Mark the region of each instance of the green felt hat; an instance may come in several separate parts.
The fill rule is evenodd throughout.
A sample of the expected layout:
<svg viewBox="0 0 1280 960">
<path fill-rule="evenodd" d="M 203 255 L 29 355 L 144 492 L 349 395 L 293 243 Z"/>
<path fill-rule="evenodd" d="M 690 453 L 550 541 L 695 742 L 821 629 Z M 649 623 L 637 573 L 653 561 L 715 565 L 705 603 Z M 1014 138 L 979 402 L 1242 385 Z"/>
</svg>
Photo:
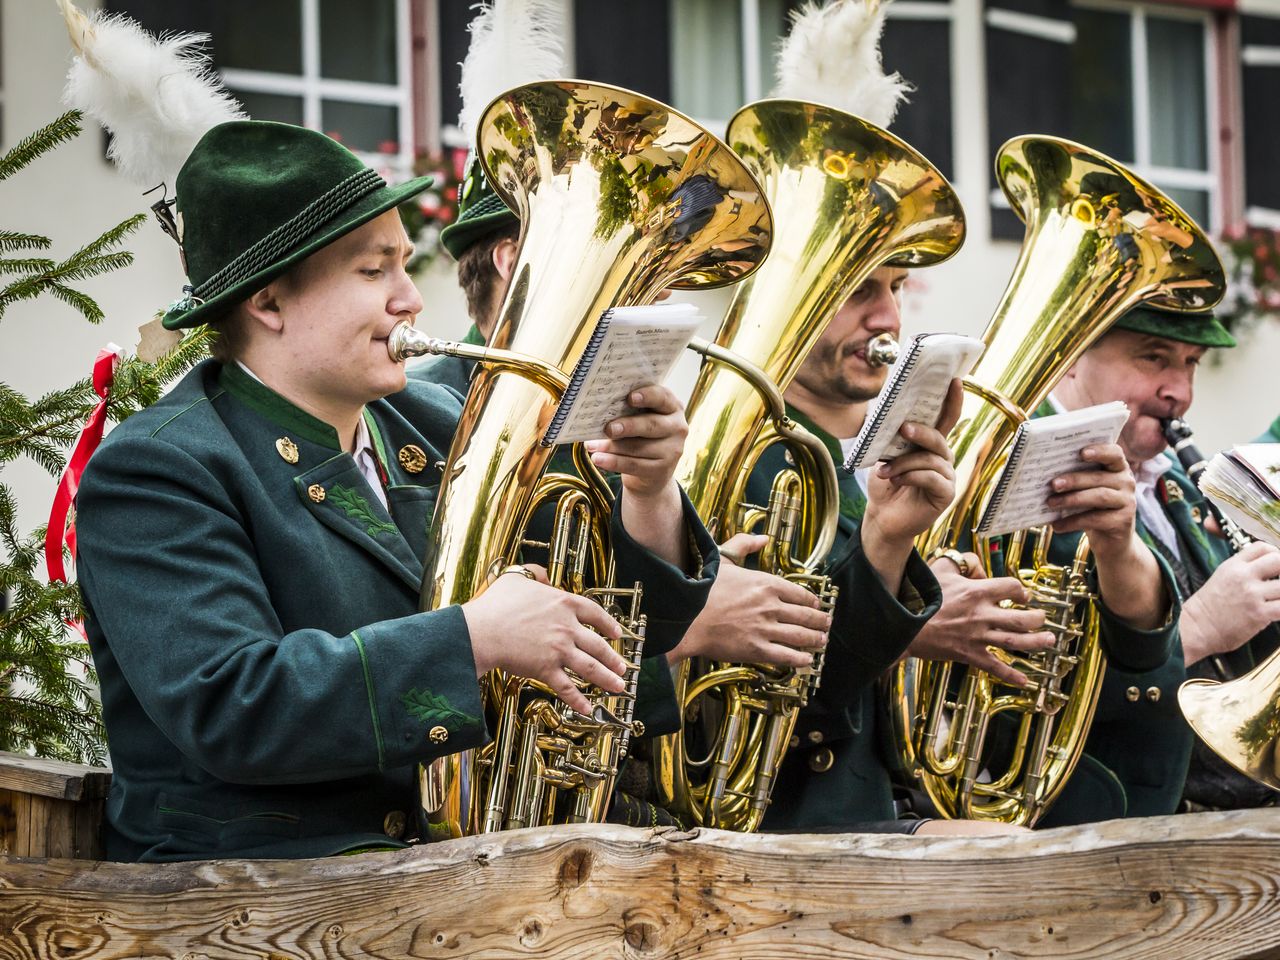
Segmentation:
<svg viewBox="0 0 1280 960">
<path fill-rule="evenodd" d="M 481 165 L 473 154 L 468 163 L 459 198 L 458 218 L 442 229 L 440 235 L 440 243 L 456 261 L 473 244 L 490 234 L 511 225 L 520 223 L 518 218 L 492 188 L 485 177 Z"/>
<path fill-rule="evenodd" d="M 1114 323 L 1113 329 L 1122 329 L 1206 347 L 1236 347 L 1236 340 L 1211 312 L 1199 313 L 1178 312 L 1144 305 L 1131 310 Z"/>
<path fill-rule="evenodd" d="M 431 178 L 417 178 L 393 187 L 346 148 L 321 133 L 292 125 L 261 121 L 233 121 L 216 126 L 202 137 L 184 164 L 177 179 L 178 232 L 189 282 L 181 299 L 171 304 L 162 321 L 167 329 L 181 329 L 213 321 L 313 253 L 431 186 Z"/>
</svg>

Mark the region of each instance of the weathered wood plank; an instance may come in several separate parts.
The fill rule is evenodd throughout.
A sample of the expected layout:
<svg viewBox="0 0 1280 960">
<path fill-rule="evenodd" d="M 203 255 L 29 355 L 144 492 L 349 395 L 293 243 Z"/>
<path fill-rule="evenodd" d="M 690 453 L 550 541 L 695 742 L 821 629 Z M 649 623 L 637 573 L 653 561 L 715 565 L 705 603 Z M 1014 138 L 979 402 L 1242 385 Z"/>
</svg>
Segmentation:
<svg viewBox="0 0 1280 960">
<path fill-rule="evenodd" d="M 100 799 L 106 796 L 110 785 L 110 771 L 104 768 L 75 764 L 0 751 L 0 789 L 71 801 Z"/>
<path fill-rule="evenodd" d="M 102 839 L 102 825 L 104 813 L 104 800 L 79 801 L 74 806 L 75 823 L 74 828 L 74 852 L 70 855 L 76 858 L 97 860 L 103 858 L 104 854 Z"/>
<path fill-rule="evenodd" d="M 0 790 L 0 855 L 16 856 L 17 824 L 17 796 L 12 791 Z"/>
<path fill-rule="evenodd" d="M 371 957 L 705 958 L 711 960 L 850 958 L 985 960 L 1050 957 L 1060 960 L 1203 960 L 1280 958 L 1280 816 L 1272 810 L 1121 821 L 1014 838 L 953 839 L 888 836 L 745 836 L 709 831 L 686 834 L 593 825 L 520 831 L 393 853 L 297 862 L 216 861 L 158 866 L 0 859 L 0 933 L 0 958 L 313 958 Z"/>
</svg>

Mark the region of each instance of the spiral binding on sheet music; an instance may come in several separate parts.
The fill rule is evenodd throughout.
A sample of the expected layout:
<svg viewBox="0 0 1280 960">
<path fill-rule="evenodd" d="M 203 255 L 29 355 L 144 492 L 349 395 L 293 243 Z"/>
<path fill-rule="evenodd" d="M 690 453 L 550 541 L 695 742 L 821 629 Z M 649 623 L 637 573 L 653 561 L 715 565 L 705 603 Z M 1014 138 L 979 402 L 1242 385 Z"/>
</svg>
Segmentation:
<svg viewBox="0 0 1280 960">
<path fill-rule="evenodd" d="M 976 529 L 976 535 L 984 536 L 997 515 L 1016 474 L 1018 466 L 1027 446 L 1026 423 L 1020 424 L 1014 438 L 1009 457 L 991 498 Z"/>
<path fill-rule="evenodd" d="M 603 313 L 583 353 L 576 364 L 567 386 L 555 413 L 540 443 L 544 448 L 554 445 L 563 426 L 572 409 L 583 383 L 593 364 L 609 328 L 614 309 L 610 308 Z"/>
<path fill-rule="evenodd" d="M 847 473 L 852 473 L 861 459 L 874 442 L 890 411 L 906 383 L 921 353 L 921 339 L 915 338 L 907 353 L 894 368 L 889 383 L 878 399 L 870 423 L 862 433 L 860 441 L 845 461 L 842 468 Z"/>
</svg>

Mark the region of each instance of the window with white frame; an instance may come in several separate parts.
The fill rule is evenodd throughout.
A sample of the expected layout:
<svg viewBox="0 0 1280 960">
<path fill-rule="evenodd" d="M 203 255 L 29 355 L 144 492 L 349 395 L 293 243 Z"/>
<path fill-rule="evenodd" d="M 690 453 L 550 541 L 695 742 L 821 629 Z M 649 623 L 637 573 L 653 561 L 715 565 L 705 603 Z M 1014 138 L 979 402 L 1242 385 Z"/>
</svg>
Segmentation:
<svg viewBox="0 0 1280 960">
<path fill-rule="evenodd" d="M 789 15 L 803 0 L 668 0 L 644 5 L 642 17 L 633 0 L 575 0 L 573 14 L 573 70 L 577 75 L 625 86 L 671 104 L 719 131 L 741 105 L 766 96 L 774 85 L 774 60 L 777 43 L 789 28 Z M 892 129 L 950 174 L 952 165 L 951 52 L 953 5 L 949 0 L 898 0 L 886 7 L 888 16 L 882 47 L 885 70 L 899 72 L 918 89 L 900 111 Z"/>
<path fill-rule="evenodd" d="M 1073 12 L 1077 35 L 1072 51 L 1071 91 L 1073 136 L 1131 166 L 1136 173 L 1154 182 L 1206 229 L 1216 229 L 1221 222 L 1219 165 L 1211 132 L 1216 128 L 1212 25 L 1208 13 L 1145 5 L 1081 2 Z"/>
<path fill-rule="evenodd" d="M 1160 187 L 1208 231 L 1221 226 L 1220 162 L 1211 132 L 1217 128 L 1213 25 L 1209 13 L 1170 5 L 1123 3 L 1112 0 L 1077 0 L 1072 6 L 993 0 L 986 11 L 989 115 L 993 148 L 1007 135 L 1036 132 L 1068 136 L 1115 158 Z M 1021 239 L 1024 227 L 1014 219 L 1001 192 L 993 187 L 993 236 Z"/>
<path fill-rule="evenodd" d="M 178 5 L 160 0 L 112 0 L 110 8 L 133 17 L 150 30 L 200 31 L 210 33 L 212 62 L 228 88 L 254 119 L 284 121 L 323 131 L 369 159 L 399 174 L 410 170 L 414 154 L 410 56 L 411 34 L 408 0 L 215 0 L 196 0 Z"/>
<path fill-rule="evenodd" d="M 1276 105 L 1280 100 L 1280 17 L 1244 16 L 1241 21 L 1242 84 L 1245 215 L 1250 225 L 1280 230 L 1280 178 L 1277 174 L 1277 159 L 1280 155 L 1280 125 L 1276 119 Z"/>
</svg>

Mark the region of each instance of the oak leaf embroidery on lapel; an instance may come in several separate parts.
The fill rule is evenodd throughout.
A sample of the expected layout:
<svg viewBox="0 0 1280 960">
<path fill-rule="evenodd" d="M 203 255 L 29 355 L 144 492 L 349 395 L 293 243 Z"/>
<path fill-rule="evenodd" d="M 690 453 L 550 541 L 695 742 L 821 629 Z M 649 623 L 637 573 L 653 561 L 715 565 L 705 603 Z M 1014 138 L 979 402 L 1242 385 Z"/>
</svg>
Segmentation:
<svg viewBox="0 0 1280 960">
<path fill-rule="evenodd" d="M 866 506 L 866 500 L 855 499 L 845 494 L 841 494 L 839 498 L 838 512 L 845 517 L 854 521 L 861 521 L 865 512 Z"/>
<path fill-rule="evenodd" d="M 442 724 L 447 720 L 452 719 L 464 724 L 478 724 L 478 718 L 454 708 L 444 696 L 435 694 L 430 691 L 412 688 L 401 696 L 401 701 L 409 713 L 426 725 Z"/>
<path fill-rule="evenodd" d="M 392 523 L 379 519 L 364 496 L 356 490 L 336 483 L 330 490 L 329 501 L 342 509 L 348 517 L 364 525 L 366 531 L 371 537 L 381 533 L 394 533 L 398 530 Z"/>
</svg>

